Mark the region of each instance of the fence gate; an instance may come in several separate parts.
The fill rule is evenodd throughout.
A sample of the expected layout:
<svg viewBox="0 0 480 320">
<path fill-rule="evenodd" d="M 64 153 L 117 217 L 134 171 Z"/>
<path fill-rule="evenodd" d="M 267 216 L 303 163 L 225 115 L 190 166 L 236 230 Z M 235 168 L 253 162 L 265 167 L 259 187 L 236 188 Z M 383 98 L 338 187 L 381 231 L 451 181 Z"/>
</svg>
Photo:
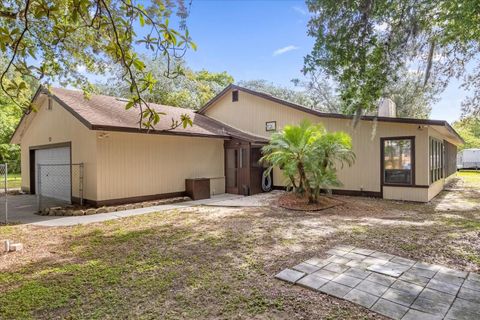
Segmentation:
<svg viewBox="0 0 480 320">
<path fill-rule="evenodd" d="M 4 214 L 4 221 L 6 225 L 8 222 L 8 188 L 7 184 L 8 174 L 8 166 L 5 162 L 5 164 L 0 164 L 0 197 L 3 198 L 2 209 L 4 209 L 5 213 Z M 2 211 L 4 210 L 0 210 L 0 212 Z"/>
<path fill-rule="evenodd" d="M 39 164 L 37 164 L 36 173 L 36 189 L 38 210 L 39 212 L 48 207 L 69 205 L 73 202 L 77 202 L 83 206 L 83 188 L 84 168 L 83 163 L 73 164 Z"/>
</svg>

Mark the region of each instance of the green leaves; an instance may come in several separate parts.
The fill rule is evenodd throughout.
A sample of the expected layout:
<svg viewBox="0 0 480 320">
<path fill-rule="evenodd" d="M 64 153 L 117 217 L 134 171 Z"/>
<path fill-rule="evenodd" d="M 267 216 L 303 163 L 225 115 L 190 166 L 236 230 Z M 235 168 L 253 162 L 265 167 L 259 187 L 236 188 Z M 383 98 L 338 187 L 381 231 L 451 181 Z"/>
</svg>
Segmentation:
<svg viewBox="0 0 480 320">
<path fill-rule="evenodd" d="M 1 76 L 0 83 L 4 84 L 7 76 L 12 69 L 20 72 L 25 76 L 39 80 L 42 84 L 59 83 L 85 89 L 89 86 L 88 78 L 90 74 L 106 75 L 111 71 L 111 66 L 121 66 L 121 80 L 129 86 L 129 96 L 133 97 L 127 106 L 129 108 L 136 104 L 142 104 L 149 114 L 142 123 L 149 125 L 157 122 L 160 114 L 149 108 L 144 99 L 145 95 L 152 92 L 157 80 L 152 73 L 146 72 L 146 65 L 143 57 L 139 58 L 134 45 L 139 42 L 146 45 L 153 57 L 166 56 L 169 65 L 181 58 L 190 47 L 196 47 L 192 44 L 185 22 L 188 15 L 188 9 L 183 0 L 169 1 L 167 6 L 162 2 L 151 0 L 144 1 L 136 0 L 37 0 L 33 1 L 13 0 L 0 3 L 0 10 L 3 14 L 0 20 L 0 53 L 8 62 L 0 72 Z M 14 103 L 18 103 L 18 92 L 27 90 L 22 82 L 1 88 Z M 181 30 L 177 31 L 169 23 L 169 17 L 175 13 L 180 19 Z M 84 66 L 88 74 L 79 71 L 78 66 Z M 177 71 L 168 67 L 167 77 L 171 76 L 170 71 Z M 20 106 L 28 109 L 28 102 Z"/>
<path fill-rule="evenodd" d="M 478 48 L 480 41 L 480 2 L 476 0 L 432 0 L 420 1 L 410 0 L 376 1 L 366 0 L 342 2 L 334 0 L 308 0 L 307 4 L 312 15 L 309 24 L 308 34 L 315 39 L 315 45 L 311 53 L 305 57 L 304 73 L 312 73 L 319 71 L 338 82 L 344 113 L 361 114 L 376 108 L 379 98 L 384 97 L 401 79 L 405 69 L 415 68 L 419 70 L 427 87 L 438 81 L 441 89 L 453 77 L 460 78 L 466 75 L 472 75 L 465 78 L 465 86 L 472 88 L 474 97 L 480 97 L 480 80 L 478 68 L 472 67 L 470 72 L 466 67 L 471 61 L 478 67 L 479 63 L 475 60 L 478 55 Z M 480 107 L 470 109 L 479 111 Z"/>
<path fill-rule="evenodd" d="M 453 126 L 455 129 L 465 141 L 465 144 L 461 146 L 461 149 L 472 148 L 480 148 L 480 119 L 475 117 L 468 117 L 454 123 Z"/>
<path fill-rule="evenodd" d="M 351 139 L 349 135 L 343 132 L 328 133 L 321 124 L 312 125 L 311 123 L 305 120 L 299 126 L 289 125 L 285 126 L 282 131 L 272 135 L 269 144 L 263 147 L 262 151 L 264 155 L 260 160 L 270 165 L 270 170 L 275 166 L 281 168 L 285 176 L 289 181 L 289 186 L 293 187 L 295 192 L 302 194 L 306 194 L 311 202 L 316 202 L 321 189 L 328 189 L 341 185 L 336 176 L 336 165 L 340 164 L 343 168 L 344 164 L 352 165 L 355 159 L 355 156 L 352 150 Z"/>
</svg>

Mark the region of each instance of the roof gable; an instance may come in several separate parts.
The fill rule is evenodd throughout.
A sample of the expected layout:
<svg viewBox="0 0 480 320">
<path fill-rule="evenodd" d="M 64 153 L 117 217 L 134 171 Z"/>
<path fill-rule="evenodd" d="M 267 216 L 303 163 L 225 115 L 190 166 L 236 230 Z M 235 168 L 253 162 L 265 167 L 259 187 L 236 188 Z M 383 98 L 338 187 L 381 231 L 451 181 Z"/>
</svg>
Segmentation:
<svg viewBox="0 0 480 320">
<path fill-rule="evenodd" d="M 46 88 L 40 87 L 37 91 L 32 101 L 36 101 L 42 95 L 48 94 L 59 104 L 90 130 L 116 131 L 138 133 L 145 133 L 208 137 L 227 139 L 235 137 L 254 142 L 267 142 L 264 138 L 248 134 L 232 128 L 222 123 L 188 109 L 150 103 L 150 107 L 163 114 L 161 115 L 159 123 L 155 125 L 153 129 L 139 128 L 140 110 L 137 108 L 124 109 L 127 101 L 110 96 L 100 95 L 93 95 L 87 100 L 81 91 L 58 88 L 52 88 L 49 92 Z M 182 114 L 187 114 L 193 120 L 193 125 L 185 128 L 181 126 L 172 130 L 172 119 L 179 120 Z M 11 138 L 12 143 L 20 143 L 15 131 Z M 26 116 L 23 116 L 17 128 L 25 121 Z"/>
</svg>

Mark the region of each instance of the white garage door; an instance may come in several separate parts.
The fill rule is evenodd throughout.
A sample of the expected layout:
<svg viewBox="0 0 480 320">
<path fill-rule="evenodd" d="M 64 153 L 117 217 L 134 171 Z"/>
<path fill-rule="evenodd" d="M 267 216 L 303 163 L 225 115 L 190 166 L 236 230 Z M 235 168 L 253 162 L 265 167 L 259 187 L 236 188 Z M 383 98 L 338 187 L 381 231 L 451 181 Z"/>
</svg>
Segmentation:
<svg viewBox="0 0 480 320">
<path fill-rule="evenodd" d="M 35 151 L 35 170 L 36 190 L 43 196 L 66 201 L 67 202 L 71 202 L 71 170 L 70 147 L 62 147 L 60 148 L 40 149 Z M 38 166 L 40 164 L 40 176 L 39 178 Z"/>
</svg>

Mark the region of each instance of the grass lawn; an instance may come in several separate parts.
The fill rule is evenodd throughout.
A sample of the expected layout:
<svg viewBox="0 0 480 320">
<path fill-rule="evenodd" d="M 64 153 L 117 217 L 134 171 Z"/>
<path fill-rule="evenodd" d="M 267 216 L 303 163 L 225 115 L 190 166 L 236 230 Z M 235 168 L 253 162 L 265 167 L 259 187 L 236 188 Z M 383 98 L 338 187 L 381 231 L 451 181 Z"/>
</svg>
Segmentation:
<svg viewBox="0 0 480 320">
<path fill-rule="evenodd" d="M 462 177 L 466 183 L 470 185 L 474 185 L 479 186 L 480 184 L 480 170 L 461 170 L 463 171 L 459 171 L 458 175 Z"/>
<path fill-rule="evenodd" d="M 7 179 L 7 188 L 9 189 L 16 188 L 20 188 L 21 186 L 21 174 L 19 173 L 9 173 Z M 4 178 L 2 175 L 0 178 L 0 189 L 2 189 L 3 191 L 4 185 Z"/>
<path fill-rule="evenodd" d="M 476 271 L 480 270 L 480 190 L 480 174 L 460 173 L 460 177 L 466 177 L 467 191 L 447 191 L 428 204 L 406 203 L 376 199 L 342 197 L 344 205 L 315 213 L 290 211 L 276 207 L 254 208 L 228 208 L 199 207 L 145 215 L 82 226 L 63 228 L 46 228 L 18 225 L 0 227 L 0 239 L 10 239 L 23 242 L 26 250 L 19 254 L 12 253 L 0 255 L 0 318 L 11 319 L 37 318 L 102 319 L 122 318 L 163 319 L 194 318 L 321 319 L 382 319 L 382 317 L 354 304 L 282 282 L 273 278 L 278 271 L 314 256 L 319 256 L 336 244 L 350 244 L 443 265 L 462 270 Z M 479 206 L 469 211 L 455 211 L 444 209 L 454 197 L 460 198 Z"/>
</svg>

